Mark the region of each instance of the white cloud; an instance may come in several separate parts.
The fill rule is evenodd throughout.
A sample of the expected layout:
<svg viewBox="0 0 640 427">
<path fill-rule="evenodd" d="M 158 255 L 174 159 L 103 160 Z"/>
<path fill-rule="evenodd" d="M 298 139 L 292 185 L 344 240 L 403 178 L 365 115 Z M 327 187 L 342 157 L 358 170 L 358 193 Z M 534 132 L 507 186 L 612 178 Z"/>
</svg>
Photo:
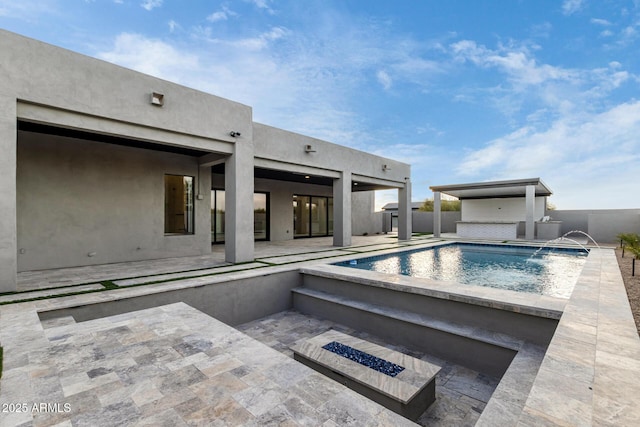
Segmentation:
<svg viewBox="0 0 640 427">
<path fill-rule="evenodd" d="M 383 70 L 381 70 L 376 73 L 376 76 L 378 81 L 382 86 L 385 90 L 389 90 L 391 87 L 393 82 L 391 78 L 387 72 Z"/>
<path fill-rule="evenodd" d="M 501 46 L 496 50 L 489 49 L 470 40 L 462 40 L 451 45 L 451 49 L 455 59 L 462 62 L 469 61 L 481 67 L 488 68 L 497 68 L 507 74 L 512 81 L 528 85 L 533 84 L 539 84 L 549 80 L 563 80 L 572 79 L 576 76 L 573 71 L 545 64 L 539 65 L 526 47 L 522 46 L 517 47 Z"/>
<path fill-rule="evenodd" d="M 238 16 L 238 14 L 227 7 L 223 6 L 221 10 L 213 13 L 207 17 L 207 21 L 214 22 L 225 21 L 232 17 Z"/>
<path fill-rule="evenodd" d="M 174 20 L 170 20 L 168 23 L 169 29 L 171 33 L 172 33 L 181 28 L 180 24 L 178 23 Z"/>
<path fill-rule="evenodd" d="M 531 110 L 528 115 L 547 121 L 577 111 L 593 112 L 601 108 L 600 103 L 615 90 L 628 82 L 638 78 L 622 68 L 620 62 L 612 61 L 608 67 L 592 69 L 570 69 L 537 62 L 536 58 L 526 46 L 500 46 L 494 50 L 469 40 L 462 40 L 450 46 L 454 60 L 463 63 L 469 63 L 487 70 L 497 70 L 506 77 L 498 86 L 460 90 L 455 99 L 470 102 L 483 102 L 493 106 L 509 119 L 516 118 L 520 112 Z"/>
<path fill-rule="evenodd" d="M 582 205 L 578 198 L 567 197 L 571 193 L 563 195 L 563 199 L 570 200 L 572 205 L 586 207 L 584 198 L 591 193 L 598 197 L 614 191 L 626 182 L 635 181 L 631 172 L 640 159 L 640 141 L 636 138 L 640 131 L 640 100 L 618 105 L 598 114 L 569 116 L 556 120 L 548 128 L 541 130 L 531 127 L 523 127 L 506 136 L 493 140 L 481 149 L 469 152 L 457 168 L 457 173 L 463 176 L 484 177 L 488 179 L 504 179 L 526 176 L 541 176 L 546 181 L 562 187 L 566 191 L 578 192 L 582 198 Z M 607 202 L 601 206 L 621 206 L 607 194 Z M 599 194 L 593 188 L 598 188 L 604 192 Z M 616 193 L 616 197 L 629 197 L 620 194 Z M 602 188 L 611 185 L 608 189 Z"/>
<path fill-rule="evenodd" d="M 612 25 L 610 21 L 609 21 L 605 19 L 593 18 L 589 21 L 593 24 L 604 26 L 608 26 Z"/>
<path fill-rule="evenodd" d="M 219 12 L 215 12 L 207 17 L 207 20 L 211 22 L 216 22 L 226 20 L 228 19 L 228 14 L 223 11 L 217 11 Z"/>
<path fill-rule="evenodd" d="M 54 0 L 50 1 L 44 0 L 23 0 L 19 1 L 11 0 L 0 0 L 0 16 L 30 20 L 39 15 L 44 14 L 57 14 L 59 9 L 58 2 Z"/>
<path fill-rule="evenodd" d="M 269 3 L 272 1 L 268 0 L 248 0 L 252 3 L 259 9 L 265 10 L 266 11 L 271 14 L 273 14 L 276 12 L 270 7 Z"/>
<path fill-rule="evenodd" d="M 141 35 L 132 33 L 122 33 L 116 37 L 112 51 L 96 54 L 98 58 L 111 62 L 148 74 L 169 80 L 180 82 L 185 80 L 185 70 L 191 70 L 197 74 L 199 67 L 199 61 L 196 55 L 183 52 L 160 40 L 147 38 Z"/>
<path fill-rule="evenodd" d="M 621 35 L 623 39 L 627 40 L 636 38 L 638 33 L 634 26 L 627 26 L 622 30 Z"/>
<path fill-rule="evenodd" d="M 563 4 L 562 5 L 562 10 L 565 15 L 570 15 L 577 12 L 577 11 L 581 10 L 584 4 L 584 0 L 564 0 Z"/>
<path fill-rule="evenodd" d="M 544 23 L 532 26 L 531 33 L 534 37 L 546 38 L 550 37 L 551 32 L 553 28 L 551 23 L 547 22 L 544 22 Z"/>
<path fill-rule="evenodd" d="M 141 3 L 141 7 L 149 11 L 153 10 L 154 8 L 161 7 L 163 3 L 163 0 L 145 0 Z"/>
</svg>

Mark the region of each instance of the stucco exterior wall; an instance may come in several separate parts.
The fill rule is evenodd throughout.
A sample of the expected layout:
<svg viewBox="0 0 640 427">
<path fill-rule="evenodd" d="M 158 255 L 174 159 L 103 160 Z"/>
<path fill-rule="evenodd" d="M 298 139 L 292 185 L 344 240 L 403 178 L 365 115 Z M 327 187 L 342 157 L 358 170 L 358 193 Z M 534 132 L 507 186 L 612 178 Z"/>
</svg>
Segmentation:
<svg viewBox="0 0 640 427">
<path fill-rule="evenodd" d="M 359 177 L 369 177 L 375 180 L 386 180 L 393 188 L 401 188 L 410 176 L 410 165 L 379 156 L 324 141 L 262 124 L 254 123 L 255 156 L 260 159 L 277 161 L 280 165 L 279 169 L 288 170 L 287 164 L 290 168 L 300 165 L 311 168 L 318 168 L 317 175 L 323 175 L 322 171 L 349 171 L 357 181 Z M 314 152 L 305 152 L 305 146 L 311 145 Z M 383 165 L 388 165 L 387 171 L 383 171 Z M 323 176 L 331 176 L 327 173 Z"/>
<path fill-rule="evenodd" d="M 17 191 L 18 267 L 19 271 L 203 254 L 210 252 L 209 213 L 210 191 L 202 192 L 205 200 L 195 200 L 195 234 L 164 236 L 164 174 L 193 175 L 195 188 L 210 188 L 209 173 L 200 173 L 201 183 L 197 182 L 198 172 L 197 159 L 188 156 L 20 131 L 18 142 Z"/>
<path fill-rule="evenodd" d="M 228 134 L 231 129 L 248 136 L 252 133 L 252 109 L 245 105 L 156 78 L 38 41 L 0 30 L 0 50 L 2 61 L 3 77 L 0 81 L 0 93 L 10 94 L 24 103 L 29 103 L 58 108 L 61 115 L 64 111 L 80 112 L 85 115 L 138 124 L 149 128 L 166 129 L 181 133 L 235 143 L 235 139 Z M 150 104 L 150 98 L 153 91 L 164 93 L 164 106 L 160 108 Z"/>
<path fill-rule="evenodd" d="M 356 192 L 352 193 L 352 235 L 370 235 L 382 232 L 382 212 L 374 212 L 375 206 L 375 193 L 370 191 L 364 192 Z"/>
<path fill-rule="evenodd" d="M 524 197 L 518 198 L 503 198 L 481 199 L 470 199 L 461 201 L 461 221 L 524 221 L 526 218 L 526 206 Z M 534 219 L 541 219 L 545 214 L 546 202 L 544 197 L 535 197 Z"/>
</svg>

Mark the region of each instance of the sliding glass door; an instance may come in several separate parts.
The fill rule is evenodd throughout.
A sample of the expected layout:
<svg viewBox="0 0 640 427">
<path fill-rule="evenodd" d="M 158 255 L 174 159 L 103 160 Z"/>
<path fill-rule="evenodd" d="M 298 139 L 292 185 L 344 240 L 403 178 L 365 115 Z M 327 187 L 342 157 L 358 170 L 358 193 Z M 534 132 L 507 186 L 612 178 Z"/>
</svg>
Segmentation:
<svg viewBox="0 0 640 427">
<path fill-rule="evenodd" d="M 269 206 L 269 198 L 267 193 L 254 193 L 254 240 L 269 240 L 269 222 L 268 218 Z"/>
<path fill-rule="evenodd" d="M 294 220 L 294 237 L 310 237 L 310 211 L 311 197 L 307 196 L 298 196 L 294 195 L 293 198 Z"/>
<path fill-rule="evenodd" d="M 223 243 L 225 240 L 225 190 L 212 190 L 211 195 L 211 243 Z"/>
<path fill-rule="evenodd" d="M 294 238 L 308 237 L 328 236 L 333 234 L 333 198 L 328 197 L 293 195 L 293 202 L 294 224 Z"/>
<path fill-rule="evenodd" d="M 223 243 L 225 240 L 225 190 L 212 190 L 211 197 L 211 243 Z M 269 240 L 269 193 L 254 193 L 254 240 Z"/>
</svg>

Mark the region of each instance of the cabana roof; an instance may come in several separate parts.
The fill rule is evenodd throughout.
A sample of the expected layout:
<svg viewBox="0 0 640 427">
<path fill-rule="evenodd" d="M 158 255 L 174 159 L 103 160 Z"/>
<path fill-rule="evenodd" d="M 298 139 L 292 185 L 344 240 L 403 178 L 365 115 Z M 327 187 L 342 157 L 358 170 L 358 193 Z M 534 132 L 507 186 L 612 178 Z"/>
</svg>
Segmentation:
<svg viewBox="0 0 640 427">
<path fill-rule="evenodd" d="M 530 178 L 526 179 L 481 182 L 475 183 L 458 184 L 439 186 L 431 186 L 430 189 L 434 192 L 438 192 L 455 197 L 461 200 L 466 199 L 506 198 L 509 197 L 526 197 L 526 186 L 535 186 L 535 196 L 549 196 L 553 193 L 540 178 Z"/>
</svg>

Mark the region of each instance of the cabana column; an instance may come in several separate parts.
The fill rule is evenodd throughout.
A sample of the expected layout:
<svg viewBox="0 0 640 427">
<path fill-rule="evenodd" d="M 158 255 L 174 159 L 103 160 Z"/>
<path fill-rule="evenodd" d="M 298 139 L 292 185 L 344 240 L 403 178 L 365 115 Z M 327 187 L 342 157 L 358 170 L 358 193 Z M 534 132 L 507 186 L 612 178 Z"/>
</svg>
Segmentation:
<svg viewBox="0 0 640 427">
<path fill-rule="evenodd" d="M 526 185 L 526 209 L 525 232 L 525 240 L 534 240 L 535 236 L 535 222 L 534 218 L 535 206 L 535 185 Z"/>
<path fill-rule="evenodd" d="M 433 206 L 434 212 L 433 237 L 441 237 L 441 193 L 437 191 L 433 193 L 434 197 L 434 204 Z"/>
<path fill-rule="evenodd" d="M 412 220 L 411 197 L 411 183 L 409 179 L 406 179 L 405 186 L 398 189 L 398 240 L 410 240 L 412 233 Z"/>
</svg>

